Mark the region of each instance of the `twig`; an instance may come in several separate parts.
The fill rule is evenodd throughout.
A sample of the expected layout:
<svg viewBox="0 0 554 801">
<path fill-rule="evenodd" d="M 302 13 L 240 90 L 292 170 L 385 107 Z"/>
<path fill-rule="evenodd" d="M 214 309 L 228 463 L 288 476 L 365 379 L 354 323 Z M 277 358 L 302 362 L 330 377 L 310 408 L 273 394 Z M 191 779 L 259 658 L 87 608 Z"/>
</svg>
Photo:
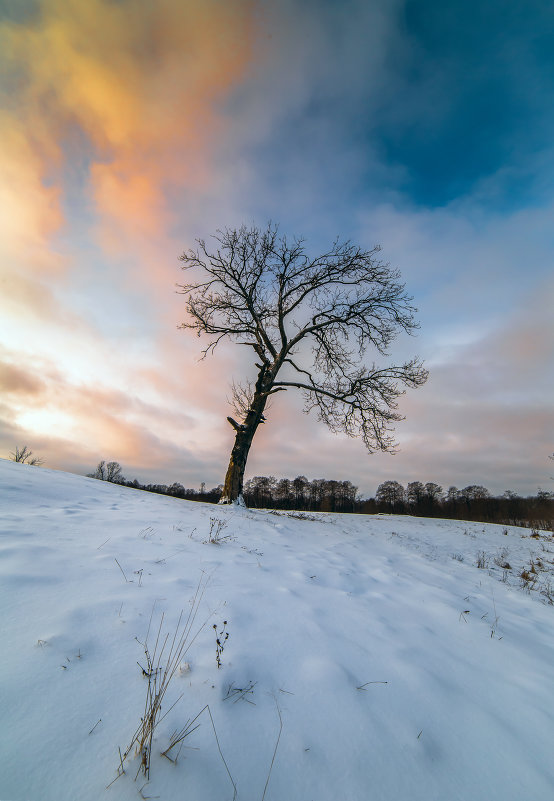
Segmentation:
<svg viewBox="0 0 554 801">
<path fill-rule="evenodd" d="M 169 559 L 173 558 L 181 553 L 187 552 L 186 551 L 186 549 L 181 549 L 167 557 L 161 558 L 157 560 L 155 560 L 154 564 L 160 564 L 164 563 Z"/>
<path fill-rule="evenodd" d="M 106 790 L 110 788 L 123 774 L 120 772 L 118 772 L 117 776 L 106 786 Z M 119 771 L 119 767 L 118 770 Z"/>
<path fill-rule="evenodd" d="M 127 578 L 120 564 L 116 558 L 114 557 L 115 560 L 123 575 L 126 582 L 128 583 L 132 583 Z"/>
<path fill-rule="evenodd" d="M 222 753 L 220 745 L 212 715 L 209 705 L 207 705 L 208 714 L 209 714 L 217 745 L 219 753 L 226 769 L 227 773 L 234 788 L 233 801 L 235 801 L 237 793 L 236 785 L 233 779 L 227 764 Z"/>
<path fill-rule="evenodd" d="M 253 705 L 257 705 L 254 702 L 246 698 L 246 694 L 253 694 L 254 688 L 258 682 L 249 682 L 248 686 L 244 688 L 235 688 L 230 684 L 227 691 L 227 695 L 223 699 L 224 701 L 234 697 L 234 703 L 240 700 L 243 700 Z"/>
<path fill-rule="evenodd" d="M 101 721 L 101 719 L 98 720 L 98 721 L 89 732 L 88 734 L 90 735 L 98 725 Z"/>
<path fill-rule="evenodd" d="M 120 760 L 120 766 L 118 766 L 118 771 L 117 775 L 106 787 L 106 789 L 109 789 L 121 776 L 125 774 L 125 771 L 123 765 L 123 759 L 121 754 L 121 750 L 122 749 L 118 748 Z"/>
<path fill-rule="evenodd" d="M 98 549 L 102 548 L 104 544 L 105 545 L 111 538 L 112 537 L 107 537 L 109 538 L 105 541 L 99 546 L 96 548 Z"/>
<path fill-rule="evenodd" d="M 388 684 L 388 681 L 370 681 L 356 687 L 358 688 L 355 688 L 359 690 L 364 690 L 368 685 L 373 684 Z"/>
<path fill-rule="evenodd" d="M 181 743 L 201 725 L 192 726 L 207 709 L 209 715 L 219 754 L 221 758 L 234 790 L 233 797 L 233 801 L 235 801 L 237 793 L 236 784 L 231 774 L 228 766 L 222 752 L 212 714 L 208 704 L 191 720 L 187 721 L 186 725 L 178 732 L 174 733 L 171 738 L 170 745 L 162 754 L 171 762 L 176 763 L 180 750 L 175 760 L 171 759 L 168 752 L 181 741 Z"/>
<path fill-rule="evenodd" d="M 200 724 L 193 727 L 193 725 L 203 713 L 207 707 L 204 707 L 193 720 L 189 719 L 183 728 L 179 731 L 172 734 L 170 740 L 170 745 L 161 755 L 166 757 L 170 761 L 176 763 L 181 750 L 180 748 L 174 760 L 168 755 L 170 750 L 180 743 L 182 744 L 185 739 L 197 729 L 199 728 Z"/>
<path fill-rule="evenodd" d="M 282 719 L 279 707 L 275 698 L 275 702 L 280 722 L 280 726 L 278 735 L 274 750 L 265 785 L 261 801 L 264 801 L 271 774 L 277 751 L 283 726 Z"/>
<path fill-rule="evenodd" d="M 144 796 L 143 794 L 143 790 L 149 783 L 150 782 L 146 782 L 139 790 L 140 797 L 145 800 L 143 801 L 147 801 L 150 799 L 158 799 L 161 797 L 159 796 Z"/>
</svg>

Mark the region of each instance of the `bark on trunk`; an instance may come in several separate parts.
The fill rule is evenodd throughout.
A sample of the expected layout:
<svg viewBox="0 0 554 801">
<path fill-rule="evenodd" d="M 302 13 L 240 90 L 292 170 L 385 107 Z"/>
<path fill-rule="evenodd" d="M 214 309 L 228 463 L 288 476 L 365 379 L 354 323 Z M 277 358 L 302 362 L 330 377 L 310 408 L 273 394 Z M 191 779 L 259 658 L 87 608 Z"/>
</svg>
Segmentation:
<svg viewBox="0 0 554 801">
<path fill-rule="evenodd" d="M 256 384 L 254 394 L 250 408 L 243 424 L 239 424 L 231 418 L 226 418 L 237 432 L 225 479 L 222 496 L 219 503 L 223 504 L 238 503 L 244 503 L 242 496 L 244 478 L 246 463 L 253 438 L 259 425 L 264 419 L 263 412 L 267 401 L 268 393 L 271 389 L 274 379 L 274 374 L 265 367 L 260 370 Z"/>
<path fill-rule="evenodd" d="M 245 470 L 247 460 L 254 432 L 245 431 L 237 431 L 237 432 L 226 475 L 223 492 L 220 503 L 233 503 L 240 502 L 242 495 Z"/>
</svg>

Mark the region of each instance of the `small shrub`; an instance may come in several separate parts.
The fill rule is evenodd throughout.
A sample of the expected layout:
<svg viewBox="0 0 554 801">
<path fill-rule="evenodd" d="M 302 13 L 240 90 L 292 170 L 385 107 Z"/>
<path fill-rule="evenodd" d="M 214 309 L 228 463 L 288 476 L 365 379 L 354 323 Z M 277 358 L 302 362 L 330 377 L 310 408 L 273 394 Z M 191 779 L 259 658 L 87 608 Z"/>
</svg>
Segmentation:
<svg viewBox="0 0 554 801">
<path fill-rule="evenodd" d="M 489 559 L 485 551 L 479 551 L 477 554 L 476 566 L 481 569 L 486 569 L 489 564 Z"/>
<path fill-rule="evenodd" d="M 224 645 L 227 641 L 229 637 L 229 633 L 226 628 L 227 626 L 227 621 L 223 621 L 223 626 L 220 632 L 218 634 L 217 628 L 217 624 L 212 625 L 214 630 L 216 638 L 216 661 L 218 669 L 222 667 L 221 656 L 224 650 Z"/>
<path fill-rule="evenodd" d="M 231 535 L 223 535 L 222 532 L 226 527 L 227 525 L 226 521 L 213 517 L 210 520 L 210 531 L 206 542 L 211 544 L 218 545 L 222 544 L 225 541 L 231 539 Z"/>
<path fill-rule="evenodd" d="M 525 590 L 529 593 L 533 589 L 535 588 L 538 576 L 535 571 L 523 569 L 520 574 L 521 584 L 521 588 Z"/>
<path fill-rule="evenodd" d="M 546 600 L 549 605 L 554 605 L 554 589 L 551 580 L 547 579 L 541 588 L 540 593 Z"/>
<path fill-rule="evenodd" d="M 530 582 L 534 580 L 534 578 L 528 570 L 524 569 L 520 572 L 520 577 L 526 582 Z"/>
<path fill-rule="evenodd" d="M 22 449 L 16 446 L 15 452 L 10 452 L 10 457 L 14 462 L 23 463 L 35 466 L 39 466 L 44 463 L 44 459 L 34 456 L 32 451 L 31 451 L 26 444 Z"/>
<path fill-rule="evenodd" d="M 499 567 L 505 570 L 511 570 L 511 566 L 507 559 L 508 553 L 509 553 L 507 548 L 501 548 L 498 553 L 494 558 L 494 563 Z"/>
</svg>

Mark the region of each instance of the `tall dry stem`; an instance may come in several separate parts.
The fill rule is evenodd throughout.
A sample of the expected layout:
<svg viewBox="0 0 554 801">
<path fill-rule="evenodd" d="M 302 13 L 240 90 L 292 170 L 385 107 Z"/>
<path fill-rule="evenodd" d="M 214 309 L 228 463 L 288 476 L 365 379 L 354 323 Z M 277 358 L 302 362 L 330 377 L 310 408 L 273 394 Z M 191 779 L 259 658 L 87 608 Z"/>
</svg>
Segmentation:
<svg viewBox="0 0 554 801">
<path fill-rule="evenodd" d="M 142 770 L 145 777 L 149 780 L 152 745 L 155 729 L 180 699 L 182 694 L 162 716 L 162 704 L 171 681 L 184 657 L 206 624 L 209 617 L 195 629 L 198 613 L 208 581 L 203 574 L 196 588 L 187 617 L 183 622 L 184 613 L 182 610 L 171 639 L 169 632 L 163 635 L 164 612 L 161 616 L 152 653 L 148 643 L 154 612 L 153 608 L 145 641 L 142 643 L 146 660 L 146 667 L 140 666 L 148 682 L 145 701 L 144 713 L 128 747 L 123 755 L 123 759 L 127 758 L 134 747 L 141 759 L 137 774 Z"/>
</svg>

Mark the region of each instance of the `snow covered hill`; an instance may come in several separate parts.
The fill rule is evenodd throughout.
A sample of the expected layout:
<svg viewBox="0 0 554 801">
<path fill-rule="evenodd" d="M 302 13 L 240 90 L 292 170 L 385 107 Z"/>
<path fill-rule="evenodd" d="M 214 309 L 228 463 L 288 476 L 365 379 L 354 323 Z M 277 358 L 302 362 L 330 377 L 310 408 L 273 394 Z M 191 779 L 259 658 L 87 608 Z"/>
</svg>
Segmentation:
<svg viewBox="0 0 554 801">
<path fill-rule="evenodd" d="M 549 533 L 463 522 L 384 516 L 305 515 L 210 506 L 149 494 L 77 476 L 0 460 L 0 598 L 2 613 L 0 791 L 2 801 L 85 801 L 159 798 L 165 801 L 262 801 L 521 801 L 554 799 L 554 698 L 554 591 L 552 587 L 554 540 Z M 163 700 L 152 744 L 149 782 L 133 749 L 122 759 L 145 712 L 146 691 L 157 678 L 148 662 L 169 635 L 160 667 L 188 618 L 190 627 Z M 202 711 L 190 734 L 171 749 L 171 737 Z"/>
</svg>

